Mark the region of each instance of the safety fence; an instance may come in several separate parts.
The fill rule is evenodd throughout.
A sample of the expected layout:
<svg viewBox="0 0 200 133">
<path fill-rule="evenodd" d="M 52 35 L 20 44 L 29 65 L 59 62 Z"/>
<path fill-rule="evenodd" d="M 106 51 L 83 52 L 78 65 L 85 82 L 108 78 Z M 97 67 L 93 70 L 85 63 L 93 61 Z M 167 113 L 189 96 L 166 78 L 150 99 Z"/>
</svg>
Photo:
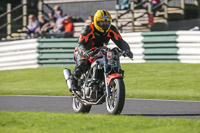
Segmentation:
<svg viewBox="0 0 200 133">
<path fill-rule="evenodd" d="M 134 62 L 126 57 L 121 57 L 121 63 L 133 63 L 156 62 L 171 62 L 194 63 L 200 63 L 200 31 L 166 31 L 164 32 L 147 32 L 129 33 L 125 33 L 121 35 L 128 43 L 134 55 Z M 78 45 L 77 38 L 71 38 L 67 39 L 33 39 L 20 41 L 4 42 L 0 42 L 0 70 L 18 69 L 27 68 L 34 68 L 42 66 L 61 66 L 74 65 L 73 54 L 74 49 Z M 115 47 L 115 45 L 111 40 L 108 47 Z"/>
<path fill-rule="evenodd" d="M 185 63 L 200 63 L 200 32 L 186 31 L 180 31 L 176 32 L 176 33 L 178 37 L 177 40 L 177 45 L 178 49 L 177 54 L 179 55 L 178 58 L 180 62 Z"/>
<path fill-rule="evenodd" d="M 74 50 L 77 45 L 77 40 L 79 39 L 70 38 L 72 39 L 38 39 L 39 46 L 38 47 L 38 51 L 39 55 L 38 58 L 38 64 L 41 66 L 59 66 L 72 65 L 74 64 L 74 60 L 73 56 L 74 54 Z"/>
<path fill-rule="evenodd" d="M 37 39 L 32 39 L 30 40 L 15 41 L 7 42 L 1 42 L 0 45 L 0 70 L 20 69 L 29 68 L 35 68 L 39 67 L 38 60 L 38 55 L 37 50 L 38 44 Z"/>
<path fill-rule="evenodd" d="M 133 63 L 148 62 L 172 62 L 193 63 L 200 63 L 200 32 L 198 31 L 168 31 L 164 32 L 153 32 L 133 33 L 129 33 L 123 34 L 124 38 L 130 45 L 132 51 L 133 51 L 134 55 L 134 59 Z M 127 58 L 123 59 L 123 56 L 122 58 L 122 62 L 130 63 L 133 61 L 131 61 Z M 112 41 L 111 43 L 111 47 L 115 47 Z"/>
</svg>

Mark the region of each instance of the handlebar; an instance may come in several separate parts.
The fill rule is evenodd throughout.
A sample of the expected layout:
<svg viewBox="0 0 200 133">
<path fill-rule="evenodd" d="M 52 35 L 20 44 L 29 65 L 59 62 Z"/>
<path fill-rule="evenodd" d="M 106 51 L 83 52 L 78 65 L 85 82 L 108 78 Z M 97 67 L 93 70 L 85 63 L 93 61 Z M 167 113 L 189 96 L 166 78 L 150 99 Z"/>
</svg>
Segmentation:
<svg viewBox="0 0 200 133">
<path fill-rule="evenodd" d="M 131 59 L 132 60 L 134 59 L 128 56 L 128 55 L 127 51 L 118 49 L 116 46 L 115 48 L 111 49 L 111 51 L 115 51 L 117 54 L 119 58 L 121 56 L 128 57 Z M 95 55 L 98 55 L 99 51 L 100 53 L 100 50 L 103 55 L 107 54 L 107 50 L 110 49 L 104 46 L 103 47 L 97 48 L 94 50 L 94 53 L 92 57 L 95 57 Z"/>
</svg>

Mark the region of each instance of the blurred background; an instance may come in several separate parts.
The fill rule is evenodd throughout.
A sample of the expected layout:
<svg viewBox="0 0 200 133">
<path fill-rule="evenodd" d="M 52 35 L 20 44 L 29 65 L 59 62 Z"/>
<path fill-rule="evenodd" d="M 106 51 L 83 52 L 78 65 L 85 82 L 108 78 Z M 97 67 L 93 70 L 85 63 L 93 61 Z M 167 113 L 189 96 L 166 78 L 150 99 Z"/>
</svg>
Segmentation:
<svg viewBox="0 0 200 133">
<path fill-rule="evenodd" d="M 72 32 L 74 37 L 78 37 L 83 26 L 90 22 L 91 22 L 91 18 L 98 9 L 106 9 L 111 13 L 112 17 L 112 24 L 116 26 L 121 33 L 137 32 L 158 31 L 186 30 L 198 30 L 200 25 L 200 13 L 199 0 L 0 0 L 0 38 L 2 41 L 9 40 L 24 39 L 29 38 L 44 37 L 52 37 L 55 33 L 60 34 L 54 37 L 65 37 L 60 33 L 65 31 L 64 30 L 58 33 L 53 31 L 54 34 L 48 30 L 40 31 L 35 35 L 31 37 L 27 36 L 28 24 L 28 17 L 31 13 L 35 16 L 36 20 L 40 21 L 38 17 L 42 17 L 44 21 L 43 23 L 50 21 L 48 13 L 54 13 L 54 17 L 57 9 L 62 11 L 62 16 L 63 20 L 66 16 L 72 17 L 73 23 L 74 28 Z M 44 24 L 41 25 L 39 30 L 40 30 Z M 126 8 L 122 8 L 123 6 L 127 6 Z M 52 34 L 48 36 L 48 32 Z M 153 1 L 158 2 L 153 4 Z"/>
<path fill-rule="evenodd" d="M 200 63 L 200 33 L 199 29 L 200 23 L 200 0 L 0 0 L 0 7 L 0 70 L 31 68 L 35 68 L 43 66 L 59 66 L 74 65 L 74 50 L 78 43 L 78 38 L 84 26 L 92 22 L 94 13 L 99 9 L 105 9 L 109 11 L 112 17 L 112 24 L 116 26 L 125 41 L 129 44 L 134 56 L 134 61 L 132 61 L 127 58 L 122 58 L 120 62 L 125 63 L 163 62 Z M 111 40 L 108 46 L 113 47 L 116 46 Z"/>
</svg>

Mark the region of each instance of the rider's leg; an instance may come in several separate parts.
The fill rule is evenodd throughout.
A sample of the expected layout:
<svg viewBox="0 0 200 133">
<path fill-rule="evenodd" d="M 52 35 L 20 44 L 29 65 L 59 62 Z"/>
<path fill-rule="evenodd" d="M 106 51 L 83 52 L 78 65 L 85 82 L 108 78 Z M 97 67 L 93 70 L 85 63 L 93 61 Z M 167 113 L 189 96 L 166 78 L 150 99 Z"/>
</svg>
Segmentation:
<svg viewBox="0 0 200 133">
<path fill-rule="evenodd" d="M 77 84 L 78 84 L 78 80 L 81 76 L 81 74 L 86 72 L 88 69 L 90 65 L 89 61 L 85 59 L 80 59 L 82 60 L 77 61 L 77 64 L 74 69 L 72 73 L 72 78 L 71 76 L 72 80 L 72 86 L 74 87 L 71 87 L 75 90 L 77 90 L 79 88 Z"/>
<path fill-rule="evenodd" d="M 72 75 L 75 77 L 73 78 L 79 79 L 81 75 L 81 74 L 86 72 L 90 66 L 90 65 L 89 61 L 85 59 L 82 59 L 78 61 L 76 66 L 75 67 L 75 68 L 72 73 Z"/>
</svg>

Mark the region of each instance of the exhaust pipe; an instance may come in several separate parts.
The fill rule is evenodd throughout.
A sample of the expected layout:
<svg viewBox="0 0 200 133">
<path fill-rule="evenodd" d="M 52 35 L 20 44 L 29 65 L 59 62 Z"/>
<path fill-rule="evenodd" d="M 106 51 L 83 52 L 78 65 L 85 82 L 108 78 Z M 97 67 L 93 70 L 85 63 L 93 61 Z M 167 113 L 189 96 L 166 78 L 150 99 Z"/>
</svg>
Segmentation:
<svg viewBox="0 0 200 133">
<path fill-rule="evenodd" d="M 64 76 L 69 89 L 70 90 L 72 90 L 72 81 L 70 77 L 71 75 L 71 71 L 69 69 L 65 68 L 63 71 Z"/>
</svg>

